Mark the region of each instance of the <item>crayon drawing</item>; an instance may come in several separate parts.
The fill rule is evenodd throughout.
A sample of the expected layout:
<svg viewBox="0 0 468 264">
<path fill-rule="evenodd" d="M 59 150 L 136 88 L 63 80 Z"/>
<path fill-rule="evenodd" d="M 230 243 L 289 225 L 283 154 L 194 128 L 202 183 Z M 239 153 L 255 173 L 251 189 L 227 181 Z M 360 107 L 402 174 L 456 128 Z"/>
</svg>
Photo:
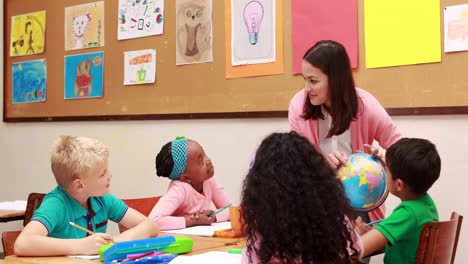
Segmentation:
<svg viewBox="0 0 468 264">
<path fill-rule="evenodd" d="M 12 103 L 23 103 L 32 102 L 45 101 L 46 93 L 46 62 L 43 58 L 42 60 L 27 61 L 13 64 L 12 75 Z"/>
<path fill-rule="evenodd" d="M 250 64 L 267 63 L 276 61 L 276 23 L 277 21 L 275 7 L 276 5 L 274 0 L 231 0 L 232 32 L 232 66 Z M 278 23 L 282 23 L 280 20 Z"/>
<path fill-rule="evenodd" d="M 212 50 L 212 4 L 211 0 L 176 0 L 176 64 L 178 65 L 208 62 L 213 61 Z"/>
<path fill-rule="evenodd" d="M 124 54 L 124 85 L 131 85 L 149 83 L 155 83 L 156 67 L 156 49 L 148 49 L 146 50 L 142 50 L 126 52 Z"/>
<path fill-rule="evenodd" d="M 21 56 L 26 55 L 44 53 L 45 37 L 46 15 L 46 11 L 38 12 L 15 16 L 11 17 L 11 26 L 10 49 L 10 56 Z"/>
<path fill-rule="evenodd" d="M 69 7 L 65 8 L 65 50 L 72 50 L 104 46 L 104 3 L 103 1 L 97 2 Z"/>
<path fill-rule="evenodd" d="M 83 98 L 102 97 L 103 89 L 103 68 L 104 56 L 103 52 L 82 54 L 65 57 L 65 95 L 65 99 L 76 99 Z"/>
<path fill-rule="evenodd" d="M 164 0 L 119 0 L 118 34 L 118 39 L 121 40 L 162 34 L 163 32 Z"/>
<path fill-rule="evenodd" d="M 444 51 L 446 52 L 463 51 L 468 50 L 468 4 L 463 4 L 465 5 L 450 6 L 444 7 L 444 14 L 445 38 L 444 45 L 445 43 Z"/>
</svg>

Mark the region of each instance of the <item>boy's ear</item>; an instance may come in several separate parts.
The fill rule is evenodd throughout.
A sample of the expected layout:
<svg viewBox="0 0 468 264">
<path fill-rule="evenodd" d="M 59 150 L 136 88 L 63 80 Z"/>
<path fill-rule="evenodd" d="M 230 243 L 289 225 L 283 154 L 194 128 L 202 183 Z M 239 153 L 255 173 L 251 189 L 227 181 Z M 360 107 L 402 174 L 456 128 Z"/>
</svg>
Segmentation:
<svg viewBox="0 0 468 264">
<path fill-rule="evenodd" d="M 407 187 L 406 183 L 404 181 L 400 179 L 396 179 L 395 182 L 395 184 L 397 192 L 403 192 Z"/>
<path fill-rule="evenodd" d="M 189 184 L 191 184 L 191 176 L 189 174 L 183 173 L 185 174 L 181 174 L 180 177 L 180 181 L 185 182 Z"/>
<path fill-rule="evenodd" d="M 71 182 L 70 187 L 74 192 L 79 192 L 83 190 L 83 185 L 80 178 L 76 178 L 78 179 L 75 179 Z"/>
</svg>

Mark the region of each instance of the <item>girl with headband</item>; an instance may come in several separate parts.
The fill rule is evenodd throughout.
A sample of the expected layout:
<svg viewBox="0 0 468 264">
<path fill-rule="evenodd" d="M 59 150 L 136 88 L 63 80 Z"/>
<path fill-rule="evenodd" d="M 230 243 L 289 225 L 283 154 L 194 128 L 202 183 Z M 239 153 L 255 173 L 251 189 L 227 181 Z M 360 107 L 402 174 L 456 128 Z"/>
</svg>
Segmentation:
<svg viewBox="0 0 468 264">
<path fill-rule="evenodd" d="M 225 210 L 214 216 L 210 217 L 214 212 L 209 209 L 212 200 L 217 209 L 230 205 L 231 201 L 224 190 L 224 188 L 219 184 L 214 176 L 214 168 L 210 159 L 205 153 L 203 149 L 198 142 L 184 138 L 186 137 L 179 137 L 174 140 L 164 145 L 156 157 L 156 172 L 159 177 L 167 177 L 172 180 L 165 195 L 159 201 L 154 207 L 150 213 L 149 218 L 158 223 L 160 230 L 168 230 L 181 229 L 192 226 L 201 225 L 209 225 L 214 222 L 229 221 L 229 210 Z"/>
</svg>

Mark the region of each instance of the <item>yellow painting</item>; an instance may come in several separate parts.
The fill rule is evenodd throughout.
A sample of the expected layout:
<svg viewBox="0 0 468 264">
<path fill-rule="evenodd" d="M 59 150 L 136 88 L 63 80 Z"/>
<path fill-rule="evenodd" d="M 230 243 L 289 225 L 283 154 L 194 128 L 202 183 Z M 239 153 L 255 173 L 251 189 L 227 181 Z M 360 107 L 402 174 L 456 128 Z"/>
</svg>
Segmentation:
<svg viewBox="0 0 468 264">
<path fill-rule="evenodd" d="M 65 10 L 65 50 L 72 50 L 105 46 L 104 45 L 104 1 L 68 7 Z"/>
<path fill-rule="evenodd" d="M 44 52 L 45 42 L 46 11 L 37 12 L 15 16 L 11 17 L 11 27 L 10 50 L 10 56 L 21 56 L 42 53 Z"/>
</svg>

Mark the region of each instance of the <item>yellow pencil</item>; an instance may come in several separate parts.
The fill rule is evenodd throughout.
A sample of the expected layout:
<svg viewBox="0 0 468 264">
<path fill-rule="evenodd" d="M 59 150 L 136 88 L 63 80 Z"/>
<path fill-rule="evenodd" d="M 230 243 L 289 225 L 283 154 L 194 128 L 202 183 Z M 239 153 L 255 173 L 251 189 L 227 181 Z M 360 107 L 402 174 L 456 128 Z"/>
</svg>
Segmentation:
<svg viewBox="0 0 468 264">
<path fill-rule="evenodd" d="M 89 230 L 78 225 L 70 221 L 69 223 L 71 223 L 69 224 L 80 229 L 92 235 L 95 234 L 93 231 Z M 114 244 L 116 243 L 110 240 L 106 239 L 105 240 L 112 244 Z"/>
</svg>

